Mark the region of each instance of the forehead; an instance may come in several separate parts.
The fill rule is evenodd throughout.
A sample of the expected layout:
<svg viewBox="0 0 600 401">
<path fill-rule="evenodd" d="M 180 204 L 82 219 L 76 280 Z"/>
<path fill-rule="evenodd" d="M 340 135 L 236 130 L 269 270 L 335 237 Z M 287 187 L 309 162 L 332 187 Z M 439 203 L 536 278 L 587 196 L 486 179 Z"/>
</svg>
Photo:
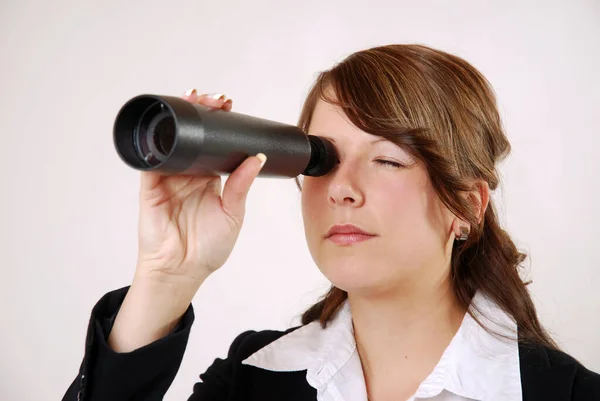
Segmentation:
<svg viewBox="0 0 600 401">
<path fill-rule="evenodd" d="M 319 99 L 314 109 L 309 128 L 309 134 L 328 137 L 338 141 L 350 140 L 355 141 L 362 138 L 368 140 L 377 137 L 367 133 L 354 126 L 343 112 L 341 108 Z"/>
</svg>

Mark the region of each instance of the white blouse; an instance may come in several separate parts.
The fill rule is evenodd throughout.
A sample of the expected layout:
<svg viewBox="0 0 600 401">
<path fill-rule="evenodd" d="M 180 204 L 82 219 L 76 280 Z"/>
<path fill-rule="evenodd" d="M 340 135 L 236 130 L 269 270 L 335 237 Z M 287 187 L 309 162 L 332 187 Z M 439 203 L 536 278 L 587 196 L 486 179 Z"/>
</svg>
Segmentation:
<svg viewBox="0 0 600 401">
<path fill-rule="evenodd" d="M 469 400 L 502 401 L 522 401 L 522 395 L 516 322 L 491 300 L 478 293 L 473 298 L 470 308 L 485 326 L 494 332 L 509 337 L 508 339 L 489 334 L 467 312 L 459 329 L 444 352 L 438 364 L 408 400 L 427 399 L 431 401 L 460 401 Z M 326 329 L 322 329 L 318 321 L 305 325 L 267 345 L 247 358 L 241 363 L 272 371 L 286 372 L 307 370 L 306 381 L 317 390 L 317 400 L 322 401 L 368 401 L 361 363 L 355 343 L 350 306 L 347 299 Z"/>
</svg>

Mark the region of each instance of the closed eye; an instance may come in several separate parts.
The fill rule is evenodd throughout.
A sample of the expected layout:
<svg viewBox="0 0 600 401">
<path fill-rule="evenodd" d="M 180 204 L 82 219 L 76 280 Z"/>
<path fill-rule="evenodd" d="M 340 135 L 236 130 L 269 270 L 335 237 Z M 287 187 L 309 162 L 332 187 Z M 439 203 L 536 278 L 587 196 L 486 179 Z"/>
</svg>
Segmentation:
<svg viewBox="0 0 600 401">
<path fill-rule="evenodd" d="M 404 167 L 406 166 L 400 163 L 388 160 L 379 159 L 374 161 L 382 165 L 388 165 L 397 168 Z M 341 163 L 340 162 L 339 158 L 337 161 L 337 164 Z"/>
<path fill-rule="evenodd" d="M 396 168 L 405 167 L 401 164 L 393 161 L 380 159 L 374 161 L 376 162 L 383 165 L 388 165 Z"/>
</svg>

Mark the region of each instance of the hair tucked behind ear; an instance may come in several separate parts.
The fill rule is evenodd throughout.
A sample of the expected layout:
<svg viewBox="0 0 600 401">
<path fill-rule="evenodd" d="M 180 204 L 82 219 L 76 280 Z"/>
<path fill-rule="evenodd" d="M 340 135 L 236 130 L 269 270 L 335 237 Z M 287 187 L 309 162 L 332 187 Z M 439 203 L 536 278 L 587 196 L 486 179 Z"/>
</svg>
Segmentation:
<svg viewBox="0 0 600 401">
<path fill-rule="evenodd" d="M 493 191 L 499 184 L 496 164 L 510 154 L 510 145 L 504 133 L 492 88 L 480 72 L 462 58 L 421 45 L 390 45 L 377 47 L 354 53 L 329 70 L 321 73 L 307 96 L 298 124 L 307 133 L 316 103 L 320 99 L 339 106 L 356 127 L 367 133 L 384 137 L 399 145 L 420 161 L 426 168 L 431 182 L 441 200 L 458 217 L 470 223 L 472 231 L 465 242 L 455 242 L 451 262 L 452 289 L 463 307 L 468 308 L 476 291 L 480 291 L 513 317 L 517 323 L 520 341 L 558 349 L 557 345 L 539 322 L 536 310 L 527 288 L 518 272 L 527 255 L 518 251 L 508 233 L 500 227 L 492 199 L 480 222 L 467 201 L 460 193 L 471 189 L 470 184 L 475 179 L 484 179 Z M 302 324 L 318 321 L 325 328 L 347 297 L 347 292 L 333 286 L 328 292 L 302 315 Z"/>
</svg>

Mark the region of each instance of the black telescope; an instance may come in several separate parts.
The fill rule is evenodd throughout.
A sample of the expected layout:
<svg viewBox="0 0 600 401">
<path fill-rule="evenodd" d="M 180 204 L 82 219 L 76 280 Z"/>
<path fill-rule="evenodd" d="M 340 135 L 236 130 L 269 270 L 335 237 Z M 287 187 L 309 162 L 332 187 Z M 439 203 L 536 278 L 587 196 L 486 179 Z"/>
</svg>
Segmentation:
<svg viewBox="0 0 600 401">
<path fill-rule="evenodd" d="M 114 124 L 114 144 L 122 160 L 132 168 L 145 171 L 154 170 L 169 174 L 229 174 L 249 156 L 264 153 L 268 158 L 258 176 L 290 178 L 300 175 L 320 176 L 329 172 L 337 162 L 337 154 L 332 143 L 324 138 L 306 134 L 298 127 L 242 114 L 191 103 L 179 97 L 146 94 L 137 96 L 129 100 L 119 111 Z"/>
</svg>

